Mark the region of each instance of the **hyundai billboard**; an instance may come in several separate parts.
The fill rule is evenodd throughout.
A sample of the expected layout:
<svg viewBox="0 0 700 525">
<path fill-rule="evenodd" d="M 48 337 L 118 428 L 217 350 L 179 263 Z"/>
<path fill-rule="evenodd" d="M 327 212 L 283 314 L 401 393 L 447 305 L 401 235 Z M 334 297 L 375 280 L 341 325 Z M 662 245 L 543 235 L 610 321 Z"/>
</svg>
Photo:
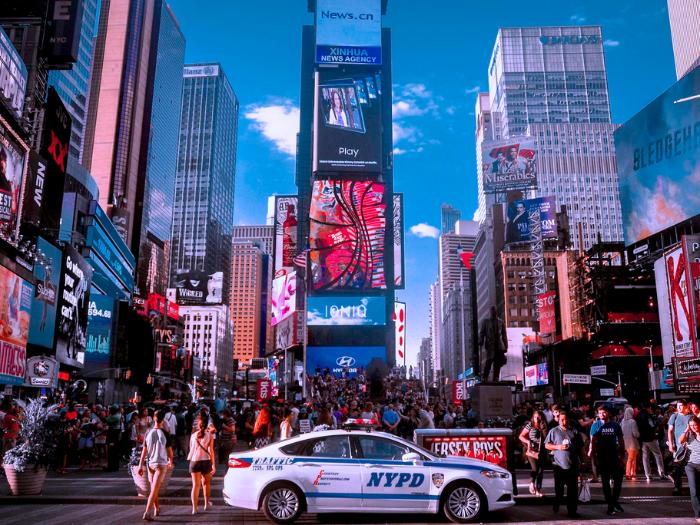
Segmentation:
<svg viewBox="0 0 700 525">
<path fill-rule="evenodd" d="M 687 191 L 697 187 L 700 182 L 700 100 L 697 96 L 700 91 L 700 68 L 696 68 L 629 120 L 615 132 L 615 147 L 619 178 L 619 185 L 624 231 L 626 244 L 633 243 L 700 213 L 700 201 L 697 197 L 697 191 Z"/>
<path fill-rule="evenodd" d="M 343 71 L 333 69 L 316 72 L 315 123 L 313 143 L 313 172 L 335 173 L 340 172 L 357 174 L 364 173 L 380 173 L 382 165 L 381 77 L 376 70 L 369 69 L 350 74 Z"/>
<path fill-rule="evenodd" d="M 307 374 L 312 375 L 322 373 L 326 370 L 337 377 L 347 376 L 351 378 L 365 371 L 372 362 L 376 360 L 382 363 L 386 363 L 386 348 L 382 346 L 309 346 L 307 350 Z"/>
<path fill-rule="evenodd" d="M 381 49 L 381 0 L 354 0 L 350 2 L 342 0 L 316 0 L 316 62 L 322 64 L 375 65 L 381 65 L 382 60 Z"/>
<path fill-rule="evenodd" d="M 386 289 L 385 262 L 386 206 L 385 199 L 385 188 L 383 184 L 368 181 L 325 180 L 314 182 L 310 210 L 309 257 L 312 275 L 311 288 L 315 291 Z"/>
<path fill-rule="evenodd" d="M 307 301 L 307 326 L 382 326 L 386 324 L 386 301 L 384 297 L 364 297 L 342 296 L 331 297 L 323 296 L 308 296 Z"/>
</svg>

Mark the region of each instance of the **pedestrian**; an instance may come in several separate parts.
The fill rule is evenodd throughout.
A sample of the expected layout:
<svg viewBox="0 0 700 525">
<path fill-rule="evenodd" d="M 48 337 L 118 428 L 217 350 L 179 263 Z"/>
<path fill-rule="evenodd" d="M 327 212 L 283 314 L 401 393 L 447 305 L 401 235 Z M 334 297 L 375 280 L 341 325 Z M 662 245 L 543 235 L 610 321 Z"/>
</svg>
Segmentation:
<svg viewBox="0 0 700 525">
<path fill-rule="evenodd" d="M 672 414 L 668 422 L 668 444 L 670 454 L 675 454 L 676 450 L 678 446 L 680 437 L 687 428 L 690 418 L 690 410 L 688 404 L 683 400 L 679 400 L 676 404 L 676 412 Z M 674 462 L 672 475 L 674 483 L 674 488 L 673 495 L 680 495 L 682 488 L 682 478 L 684 470 L 684 466 L 678 462 Z"/>
<path fill-rule="evenodd" d="M 200 411 L 197 419 L 196 430 L 191 434 L 188 460 L 190 461 L 189 470 L 192 482 L 191 496 L 192 510 L 192 515 L 197 514 L 198 510 L 198 503 L 200 488 L 201 487 L 204 493 L 204 502 L 205 510 L 210 509 L 212 505 L 210 502 L 211 480 L 216 471 L 214 444 L 214 440 L 209 428 L 209 421 L 208 414 L 204 411 Z"/>
<path fill-rule="evenodd" d="M 401 418 L 395 410 L 394 404 L 390 403 L 385 409 L 382 416 L 382 422 L 384 427 L 386 431 L 392 434 L 396 434 Z"/>
<path fill-rule="evenodd" d="M 546 454 L 543 446 L 547 431 L 546 419 L 541 411 L 535 411 L 532 416 L 531 420 L 527 422 L 520 433 L 519 438 L 525 447 L 525 455 L 531 467 L 531 480 L 529 488 L 530 494 L 540 497 L 544 495 L 541 491 L 546 460 Z"/>
<path fill-rule="evenodd" d="M 627 454 L 626 473 L 627 480 L 637 480 L 636 476 L 637 460 L 640 446 L 639 441 L 640 433 L 636 422 L 634 419 L 634 409 L 631 407 L 626 407 L 624 413 L 624 418 L 621 425 Z"/>
<path fill-rule="evenodd" d="M 658 425 L 655 417 L 651 412 L 651 407 L 647 404 L 643 404 L 638 415 L 636 420 L 639 431 L 642 451 L 643 465 L 647 483 L 651 481 L 651 475 L 650 454 L 653 454 L 655 459 L 658 473 L 660 479 L 666 478 L 663 459 L 658 441 Z"/>
<path fill-rule="evenodd" d="M 220 463 L 227 463 L 229 455 L 233 450 L 234 446 L 236 443 L 236 423 L 229 409 L 224 409 L 221 413 L 221 437 L 219 447 L 219 459 Z"/>
<path fill-rule="evenodd" d="M 285 407 L 284 417 L 280 425 L 280 441 L 286 440 L 292 437 L 293 429 L 293 423 L 294 415 L 291 409 Z"/>
<path fill-rule="evenodd" d="M 578 501 L 578 480 L 580 469 L 580 453 L 583 445 L 580 433 L 569 424 L 569 416 L 567 412 L 561 410 L 558 417 L 558 425 L 549 431 L 545 440 L 545 448 L 553 453 L 553 470 L 555 485 L 555 501 L 553 507 L 555 513 L 559 512 L 560 506 L 564 499 L 564 489 L 566 488 L 567 495 L 566 504 L 569 518 L 577 518 L 581 516 L 577 513 Z"/>
<path fill-rule="evenodd" d="M 688 479 L 688 483 L 690 491 L 691 502 L 693 509 L 696 523 L 700 524 L 700 497 L 698 493 L 700 482 L 700 418 L 692 414 L 689 420 L 688 426 L 679 438 L 679 444 L 686 446 L 689 452 L 688 461 L 684 468 Z"/>
<path fill-rule="evenodd" d="M 144 462 L 146 462 L 150 491 L 145 511 L 142 520 L 151 521 L 161 513 L 158 498 L 160 488 L 168 468 L 173 468 L 173 452 L 164 428 L 165 411 L 157 410 L 154 415 L 153 426 L 146 435 L 139 463 L 138 475 L 143 476 L 144 468 Z"/>
<path fill-rule="evenodd" d="M 253 432 L 254 446 L 255 450 L 261 448 L 270 444 L 272 433 L 270 410 L 268 406 L 264 405 L 261 409 L 255 422 Z"/>
<path fill-rule="evenodd" d="M 602 481 L 604 497 L 607 504 L 607 514 L 611 516 L 623 510 L 619 503 L 622 485 L 625 448 L 625 443 L 622 429 L 618 423 L 611 420 L 608 409 L 604 406 L 600 406 L 597 411 L 598 419 L 603 423 L 594 434 L 591 441 L 592 457 Z"/>
</svg>

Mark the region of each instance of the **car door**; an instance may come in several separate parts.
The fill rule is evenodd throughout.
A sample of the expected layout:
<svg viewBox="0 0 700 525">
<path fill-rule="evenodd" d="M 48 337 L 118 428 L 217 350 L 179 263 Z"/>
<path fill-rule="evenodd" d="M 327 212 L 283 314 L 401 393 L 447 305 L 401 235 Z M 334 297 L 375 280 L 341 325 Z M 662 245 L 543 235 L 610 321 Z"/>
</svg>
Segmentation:
<svg viewBox="0 0 700 525">
<path fill-rule="evenodd" d="M 414 511 L 427 511 L 430 499 L 430 468 L 423 466 L 423 460 L 416 463 L 402 461 L 403 455 L 415 451 L 402 443 L 385 437 L 368 434 L 354 436 L 362 465 L 363 507 L 368 510 L 409 512 Z"/>
<path fill-rule="evenodd" d="M 362 466 L 360 461 L 352 456 L 349 434 L 340 434 L 315 437 L 305 441 L 305 445 L 296 452 L 295 465 L 296 473 L 305 495 L 310 512 L 346 511 L 361 506 L 362 492 L 360 488 L 362 480 Z"/>
</svg>

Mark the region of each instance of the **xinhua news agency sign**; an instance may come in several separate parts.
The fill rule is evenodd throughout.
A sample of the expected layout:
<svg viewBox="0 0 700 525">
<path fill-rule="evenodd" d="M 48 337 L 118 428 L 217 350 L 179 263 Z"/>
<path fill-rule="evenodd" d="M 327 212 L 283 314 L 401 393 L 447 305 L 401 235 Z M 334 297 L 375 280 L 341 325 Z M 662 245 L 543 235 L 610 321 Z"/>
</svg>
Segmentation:
<svg viewBox="0 0 700 525">
<path fill-rule="evenodd" d="M 317 0 L 316 21 L 316 63 L 323 64 L 368 65 L 377 66 L 382 64 L 381 35 L 381 0 L 354 0 L 350 2 L 335 0 Z"/>
</svg>

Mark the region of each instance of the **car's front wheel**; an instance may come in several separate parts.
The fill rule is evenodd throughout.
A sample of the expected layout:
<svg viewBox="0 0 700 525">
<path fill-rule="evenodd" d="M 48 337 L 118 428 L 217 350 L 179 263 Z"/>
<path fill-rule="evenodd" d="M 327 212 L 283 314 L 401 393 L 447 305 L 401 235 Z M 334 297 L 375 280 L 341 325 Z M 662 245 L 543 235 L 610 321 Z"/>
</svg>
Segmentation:
<svg viewBox="0 0 700 525">
<path fill-rule="evenodd" d="M 446 517 L 451 521 L 455 523 L 467 523 L 477 521 L 484 512 L 486 508 L 485 499 L 481 491 L 475 485 L 465 483 L 448 487 L 447 492 L 443 495 L 442 502 L 442 509 Z"/>
<path fill-rule="evenodd" d="M 262 502 L 262 509 L 267 519 L 277 524 L 290 524 L 297 520 L 303 511 L 303 495 L 299 489 L 294 485 L 287 483 L 281 483 L 273 486 L 266 492 Z"/>
</svg>

